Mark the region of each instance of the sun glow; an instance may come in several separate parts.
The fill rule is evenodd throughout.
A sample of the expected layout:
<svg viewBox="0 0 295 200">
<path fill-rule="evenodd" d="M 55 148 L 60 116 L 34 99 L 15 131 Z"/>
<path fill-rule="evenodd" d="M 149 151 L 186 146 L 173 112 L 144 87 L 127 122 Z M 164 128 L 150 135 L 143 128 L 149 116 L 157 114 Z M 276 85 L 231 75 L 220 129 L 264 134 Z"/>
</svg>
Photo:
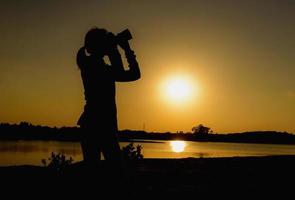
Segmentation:
<svg viewBox="0 0 295 200">
<path fill-rule="evenodd" d="M 176 76 L 168 79 L 164 82 L 161 92 L 164 99 L 169 102 L 172 103 L 182 104 L 186 103 L 192 99 L 192 98 L 195 94 L 195 88 L 193 83 L 188 77 L 180 76 Z"/>
<path fill-rule="evenodd" d="M 186 98 L 190 95 L 190 87 L 186 80 L 176 79 L 175 80 L 171 80 L 167 85 L 167 93 L 169 97 L 178 100 L 182 100 Z"/>
<path fill-rule="evenodd" d="M 171 141 L 170 144 L 172 151 L 178 153 L 183 152 L 185 148 L 186 144 L 184 141 Z"/>
</svg>

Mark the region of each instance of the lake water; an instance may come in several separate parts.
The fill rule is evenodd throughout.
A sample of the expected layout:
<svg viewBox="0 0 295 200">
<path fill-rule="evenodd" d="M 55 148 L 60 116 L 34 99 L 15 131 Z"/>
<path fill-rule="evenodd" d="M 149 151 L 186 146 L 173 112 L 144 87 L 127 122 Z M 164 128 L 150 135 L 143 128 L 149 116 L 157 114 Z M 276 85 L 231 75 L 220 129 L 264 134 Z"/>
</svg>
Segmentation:
<svg viewBox="0 0 295 200">
<path fill-rule="evenodd" d="M 135 141 L 134 145 L 140 145 L 143 147 L 142 152 L 145 158 L 183 158 L 192 157 L 196 158 L 205 157 L 233 157 L 275 155 L 295 155 L 295 145 L 285 145 L 263 144 L 228 143 L 206 142 L 171 141 L 150 141 L 146 140 L 144 141 Z M 21 165 L 27 164 L 38 165 L 42 165 L 41 160 L 49 158 L 52 152 L 61 153 L 67 156 L 71 156 L 75 162 L 82 160 L 82 154 L 80 144 L 76 142 L 39 141 L 0 141 L 0 166 Z M 120 142 L 121 147 L 130 144 L 127 142 Z"/>
</svg>

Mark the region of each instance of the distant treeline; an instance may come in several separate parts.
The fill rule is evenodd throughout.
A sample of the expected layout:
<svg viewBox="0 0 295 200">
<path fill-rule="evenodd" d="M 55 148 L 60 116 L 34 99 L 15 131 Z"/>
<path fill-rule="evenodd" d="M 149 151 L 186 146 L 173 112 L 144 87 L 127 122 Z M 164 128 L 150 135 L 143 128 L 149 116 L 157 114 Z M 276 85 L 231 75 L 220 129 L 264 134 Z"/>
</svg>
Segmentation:
<svg viewBox="0 0 295 200">
<path fill-rule="evenodd" d="M 281 144 L 295 144 L 295 135 L 290 133 L 285 132 L 269 131 L 258 131 L 239 133 L 218 134 L 211 132 L 210 134 L 190 133 L 177 132 L 177 133 L 166 132 L 166 133 L 138 131 L 132 130 L 120 130 L 118 134 L 121 141 L 129 141 L 133 139 L 146 140 L 183 140 L 192 141 L 215 142 L 226 142 L 249 143 L 258 143 Z M 0 123 L 0 140 L 46 140 L 69 141 L 79 141 L 82 134 L 81 130 L 77 127 L 60 127 L 62 128 L 43 126 L 37 125 L 33 125 L 27 122 L 23 122 L 16 124 Z"/>
<path fill-rule="evenodd" d="M 0 125 L 0 140 L 50 140 L 71 141 L 75 141 L 79 140 L 79 129 L 76 127 L 60 127 L 62 128 L 44 126 L 38 125 L 33 125 L 30 123 L 26 122 L 22 122 L 18 124 L 14 124 L 2 123 Z"/>
</svg>

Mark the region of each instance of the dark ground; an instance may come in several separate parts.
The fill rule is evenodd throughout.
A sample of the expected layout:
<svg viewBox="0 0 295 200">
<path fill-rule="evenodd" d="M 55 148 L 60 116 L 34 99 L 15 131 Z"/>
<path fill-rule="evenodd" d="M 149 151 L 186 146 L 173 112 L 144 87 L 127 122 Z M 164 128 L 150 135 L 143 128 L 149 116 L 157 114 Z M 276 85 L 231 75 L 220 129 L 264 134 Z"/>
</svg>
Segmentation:
<svg viewBox="0 0 295 200">
<path fill-rule="evenodd" d="M 110 169 L 105 161 L 101 161 L 94 170 L 87 167 L 82 163 L 76 163 L 68 168 L 58 172 L 44 167 L 26 166 L 20 166 L 0 167 L 1 189 L 1 197 L 8 195 L 9 198 L 0 198 L 3 199 L 11 199 L 14 197 L 20 197 L 24 199 L 75 199 L 83 197 L 82 199 L 110 199 L 113 197 L 126 197 L 130 199 L 151 199 L 159 197 L 163 199 L 176 198 L 186 198 L 194 199 L 200 197 L 205 198 L 215 197 L 222 198 L 251 199 L 271 197 L 277 196 L 280 199 L 293 199 L 295 175 L 295 156 L 274 156 L 270 157 L 220 158 L 180 159 L 146 159 L 128 164 L 126 175 L 122 176 L 114 173 L 116 171 Z"/>
</svg>

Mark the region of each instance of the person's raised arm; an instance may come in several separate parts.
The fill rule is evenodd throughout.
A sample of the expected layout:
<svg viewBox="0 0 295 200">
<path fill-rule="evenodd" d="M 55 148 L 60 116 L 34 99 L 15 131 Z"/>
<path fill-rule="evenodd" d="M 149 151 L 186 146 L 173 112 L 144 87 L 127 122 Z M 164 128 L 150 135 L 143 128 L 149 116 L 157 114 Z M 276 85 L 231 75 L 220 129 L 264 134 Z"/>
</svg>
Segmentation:
<svg viewBox="0 0 295 200">
<path fill-rule="evenodd" d="M 128 41 L 126 41 L 126 45 L 124 46 L 123 47 L 120 43 L 120 46 L 124 49 L 126 58 L 128 63 L 129 70 L 125 72 L 125 77 L 126 75 L 129 79 L 136 80 L 140 79 L 141 75 L 139 65 L 136 59 L 136 57 L 133 50 L 131 50 L 130 46 Z"/>
<path fill-rule="evenodd" d="M 140 77 L 140 71 L 139 66 L 134 53 L 131 49 L 128 41 L 123 41 L 118 45 L 120 45 L 123 50 L 124 48 L 126 58 L 127 60 L 129 69 L 128 70 L 124 70 L 122 59 L 117 47 L 118 46 L 113 47 L 111 52 L 109 53 L 109 57 L 112 67 L 114 71 L 115 80 L 119 82 L 125 82 L 138 80 Z"/>
</svg>

